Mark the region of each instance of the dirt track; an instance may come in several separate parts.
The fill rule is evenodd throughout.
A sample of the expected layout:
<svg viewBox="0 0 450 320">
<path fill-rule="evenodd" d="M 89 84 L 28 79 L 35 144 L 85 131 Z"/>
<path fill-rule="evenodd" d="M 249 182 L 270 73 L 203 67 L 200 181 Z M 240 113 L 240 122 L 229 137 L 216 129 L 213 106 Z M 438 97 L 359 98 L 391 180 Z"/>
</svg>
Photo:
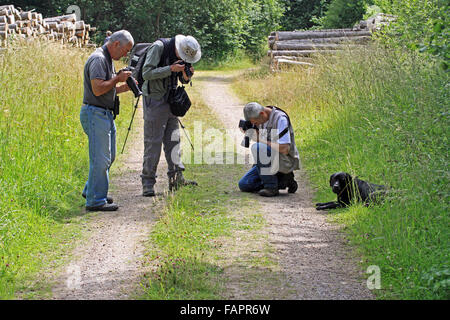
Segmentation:
<svg viewBox="0 0 450 320">
<path fill-rule="evenodd" d="M 140 174 L 142 169 L 143 150 L 142 129 L 142 107 L 138 108 L 133 126 L 134 132 L 128 144 L 122 167 L 113 164 L 112 170 L 114 173 L 111 179 L 111 195 L 120 207 L 117 212 L 99 212 L 89 219 L 87 230 L 89 234 L 88 239 L 74 250 L 74 257 L 70 265 L 66 267 L 57 284 L 52 290 L 54 299 L 86 300 L 91 299 L 127 299 L 134 298 L 139 288 L 139 281 L 143 272 L 140 261 L 145 251 L 144 242 L 147 241 L 152 226 L 156 220 L 157 213 L 162 209 L 165 203 L 164 197 L 167 187 L 166 163 L 163 159 L 158 167 L 158 179 L 155 188 L 158 195 L 154 198 L 142 197 Z M 120 152 L 122 146 L 117 146 Z"/>
<path fill-rule="evenodd" d="M 348 253 L 349 249 L 337 227 L 327 222 L 326 213 L 318 212 L 312 207 L 312 194 L 304 174 L 300 171 L 295 174 L 300 187 L 295 194 L 287 194 L 285 190 L 278 198 L 264 198 L 254 195 L 254 200 L 261 204 L 262 214 L 268 224 L 262 231 L 273 251 L 273 258 L 279 266 L 279 272 L 271 276 L 272 280 L 268 283 L 263 279 L 258 278 L 250 282 L 251 288 L 243 288 L 248 283 L 247 274 L 232 264 L 225 268 L 225 275 L 228 279 L 226 299 L 374 299 L 367 288 L 355 261 Z M 139 175 L 142 167 L 142 109 L 139 109 L 134 126 L 134 136 L 131 140 L 121 173 L 114 174 L 111 194 L 121 207 L 117 213 L 97 213 L 90 218 L 87 228 L 89 234 L 88 239 L 75 248 L 73 261 L 65 269 L 52 290 L 54 299 L 134 299 L 139 289 L 139 281 L 143 272 L 140 260 L 145 250 L 144 245 L 158 214 L 165 204 L 164 196 L 167 186 L 166 165 L 163 155 L 158 170 L 158 180 L 156 186 L 157 198 L 145 198 L 141 196 L 141 187 Z M 200 74 L 201 80 L 195 84 L 200 85 L 203 98 L 210 108 L 214 110 L 227 128 L 235 128 L 242 114 L 243 103 L 234 96 L 229 87 L 231 77 Z M 249 243 L 234 244 L 232 250 L 239 251 L 239 246 L 248 247 Z M 113 171 L 119 168 L 113 167 Z"/>
<path fill-rule="evenodd" d="M 280 288 L 265 288 L 263 280 L 256 281 L 252 290 L 241 290 L 241 282 L 246 280 L 241 277 L 235 275 L 236 271 L 232 266 L 227 272 L 232 281 L 229 286 L 230 292 L 229 297 L 233 299 L 252 299 L 256 298 L 289 299 L 373 299 L 372 293 L 367 288 L 354 260 L 349 253 L 349 248 L 346 244 L 338 226 L 327 222 L 326 213 L 317 211 L 313 208 L 312 195 L 307 179 L 302 171 L 296 171 L 296 177 L 299 187 L 295 194 L 287 194 L 287 191 L 282 191 L 279 197 L 269 198 L 264 198 L 254 194 L 255 200 L 262 204 L 263 215 L 267 222 L 266 230 L 270 244 L 275 250 L 274 257 L 278 262 L 282 271 L 277 275 Z M 230 88 L 231 77 L 214 74 L 205 75 L 201 78 L 203 85 L 202 96 L 210 108 L 214 110 L 223 121 L 227 129 L 235 128 L 242 116 L 242 109 L 245 103 L 236 98 Z M 272 292 L 262 292 L 268 290 Z"/>
</svg>

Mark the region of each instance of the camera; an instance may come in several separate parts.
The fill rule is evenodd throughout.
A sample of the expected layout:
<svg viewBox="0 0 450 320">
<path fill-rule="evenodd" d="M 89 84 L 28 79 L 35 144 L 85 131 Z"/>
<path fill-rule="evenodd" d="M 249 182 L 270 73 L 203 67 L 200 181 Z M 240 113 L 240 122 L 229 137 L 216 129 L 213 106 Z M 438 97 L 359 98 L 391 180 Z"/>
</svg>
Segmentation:
<svg viewBox="0 0 450 320">
<path fill-rule="evenodd" d="M 189 78 L 191 78 L 193 74 L 190 69 L 191 69 L 192 65 L 191 63 L 188 63 L 184 61 L 182 61 L 178 64 L 184 65 L 184 70 L 186 74 Z"/>
<path fill-rule="evenodd" d="M 239 128 L 241 128 L 244 132 L 250 129 L 257 129 L 257 127 L 250 122 L 252 121 L 240 120 L 239 124 Z"/>
<path fill-rule="evenodd" d="M 250 129 L 258 130 L 257 126 L 254 125 L 250 122 L 252 121 L 240 120 L 239 123 L 239 128 L 240 128 L 245 132 Z M 250 138 L 247 134 L 244 138 L 242 145 L 243 146 L 246 148 L 249 148 L 250 142 Z"/>
<path fill-rule="evenodd" d="M 142 95 L 142 93 L 137 84 L 136 85 L 136 81 L 133 76 L 130 76 L 126 81 L 127 84 L 133 93 L 134 93 L 135 97 L 136 98 Z M 133 67 L 129 66 L 119 71 L 119 73 L 122 71 L 130 71 L 132 72 L 136 69 Z"/>
</svg>

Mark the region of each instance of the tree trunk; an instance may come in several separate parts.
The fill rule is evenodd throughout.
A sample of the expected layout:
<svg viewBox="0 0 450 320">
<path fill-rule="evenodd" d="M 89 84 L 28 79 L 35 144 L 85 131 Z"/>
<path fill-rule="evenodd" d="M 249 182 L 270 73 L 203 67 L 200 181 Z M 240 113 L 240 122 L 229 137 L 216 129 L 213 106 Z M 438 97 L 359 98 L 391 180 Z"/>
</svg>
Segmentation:
<svg viewBox="0 0 450 320">
<path fill-rule="evenodd" d="M 309 57 L 305 57 L 289 56 L 275 56 L 274 59 L 282 59 L 296 61 L 310 62 L 311 64 L 314 60 L 314 59 Z"/>
<path fill-rule="evenodd" d="M 19 13 L 21 20 L 31 20 L 32 18 L 32 13 L 30 12 L 22 12 L 20 13 Z"/>
<path fill-rule="evenodd" d="M 278 56 L 289 56 L 306 57 L 317 54 L 333 54 L 337 52 L 339 50 L 306 50 L 302 51 L 284 50 L 280 51 L 276 50 L 270 50 L 269 49 L 268 54 L 271 58 Z"/>
<path fill-rule="evenodd" d="M 328 43 L 326 44 L 341 43 L 367 44 L 372 38 L 368 36 L 356 36 L 354 37 L 345 37 L 323 38 L 319 38 L 295 40 L 275 41 L 276 40 L 269 41 L 269 48 L 273 49 L 275 44 L 279 45 L 280 44 L 301 44 L 308 45 L 321 44 Z"/>
<path fill-rule="evenodd" d="M 310 63 L 306 62 L 290 60 L 286 59 L 274 59 L 274 60 L 278 66 L 280 63 L 296 65 L 315 66 L 315 64 Z"/>
<path fill-rule="evenodd" d="M 307 50 L 336 50 L 356 47 L 360 47 L 360 46 L 353 44 L 314 44 L 292 43 L 284 43 L 276 42 L 273 46 L 273 50 L 300 50 L 298 51 Z"/>
<path fill-rule="evenodd" d="M 85 21 L 76 21 L 75 24 L 75 29 L 78 30 L 85 29 L 86 27 L 86 26 L 84 22 Z"/>
<path fill-rule="evenodd" d="M 277 32 L 275 39 L 277 41 L 302 39 L 323 38 L 341 37 L 364 36 L 370 36 L 372 32 L 368 31 L 344 31 L 341 30 L 337 31 L 316 31 L 294 32 Z"/>
<path fill-rule="evenodd" d="M 60 22 L 65 21 L 69 21 L 75 23 L 76 21 L 76 15 L 74 14 L 68 14 L 70 15 L 56 16 L 58 17 L 45 18 L 44 21 L 47 22 L 55 22 L 55 21 L 59 23 Z"/>
</svg>

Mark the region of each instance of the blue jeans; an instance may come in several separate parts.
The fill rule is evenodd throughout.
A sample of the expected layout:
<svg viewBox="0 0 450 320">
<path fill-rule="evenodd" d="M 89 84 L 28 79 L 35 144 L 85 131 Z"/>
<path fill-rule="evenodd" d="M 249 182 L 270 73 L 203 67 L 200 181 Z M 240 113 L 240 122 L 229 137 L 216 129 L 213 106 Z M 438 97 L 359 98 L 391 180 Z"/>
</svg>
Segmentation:
<svg viewBox="0 0 450 320">
<path fill-rule="evenodd" d="M 101 108 L 89 105 L 81 107 L 80 117 L 80 121 L 84 131 L 87 135 L 89 140 L 89 175 L 82 194 L 86 196 L 86 206 L 96 207 L 106 204 L 108 191 L 109 179 L 109 169 L 115 159 L 116 153 L 116 129 L 112 112 Z"/>
<path fill-rule="evenodd" d="M 261 169 L 268 169 L 271 165 L 270 159 L 272 150 L 268 145 L 261 143 L 256 143 L 252 145 L 251 149 L 253 156 L 257 163 L 243 176 L 239 182 L 239 187 L 241 191 L 246 192 L 255 192 L 260 190 L 264 188 L 269 189 L 278 189 L 278 179 L 276 175 L 269 175 L 261 174 Z"/>
</svg>

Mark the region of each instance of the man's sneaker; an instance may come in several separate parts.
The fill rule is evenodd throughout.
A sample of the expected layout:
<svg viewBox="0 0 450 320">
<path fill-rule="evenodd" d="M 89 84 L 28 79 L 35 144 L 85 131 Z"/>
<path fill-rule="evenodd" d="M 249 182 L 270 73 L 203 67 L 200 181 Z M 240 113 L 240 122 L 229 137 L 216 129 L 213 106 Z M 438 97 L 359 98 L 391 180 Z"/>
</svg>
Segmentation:
<svg viewBox="0 0 450 320">
<path fill-rule="evenodd" d="M 143 194 L 141 194 L 145 197 L 151 197 L 155 196 L 155 192 L 153 186 L 151 187 L 147 187 L 143 189 Z"/>
<path fill-rule="evenodd" d="M 107 202 L 108 204 L 112 204 L 114 202 L 112 197 L 107 196 L 109 197 L 107 197 Z M 86 195 L 84 194 L 82 194 L 82 197 L 86 199 Z"/>
<path fill-rule="evenodd" d="M 174 191 L 183 186 L 193 185 L 196 186 L 199 184 L 197 182 L 192 180 L 188 180 L 184 179 L 183 175 L 181 172 L 177 172 L 174 177 L 169 177 L 169 191 Z"/>
<path fill-rule="evenodd" d="M 271 197 L 279 195 L 279 193 L 278 189 L 267 189 L 265 188 L 261 190 L 257 193 L 261 196 L 267 197 Z"/>
<path fill-rule="evenodd" d="M 86 210 L 89 211 L 114 211 L 118 210 L 119 206 L 113 203 L 110 204 L 108 203 L 105 204 L 100 206 L 86 206 Z"/>
</svg>

